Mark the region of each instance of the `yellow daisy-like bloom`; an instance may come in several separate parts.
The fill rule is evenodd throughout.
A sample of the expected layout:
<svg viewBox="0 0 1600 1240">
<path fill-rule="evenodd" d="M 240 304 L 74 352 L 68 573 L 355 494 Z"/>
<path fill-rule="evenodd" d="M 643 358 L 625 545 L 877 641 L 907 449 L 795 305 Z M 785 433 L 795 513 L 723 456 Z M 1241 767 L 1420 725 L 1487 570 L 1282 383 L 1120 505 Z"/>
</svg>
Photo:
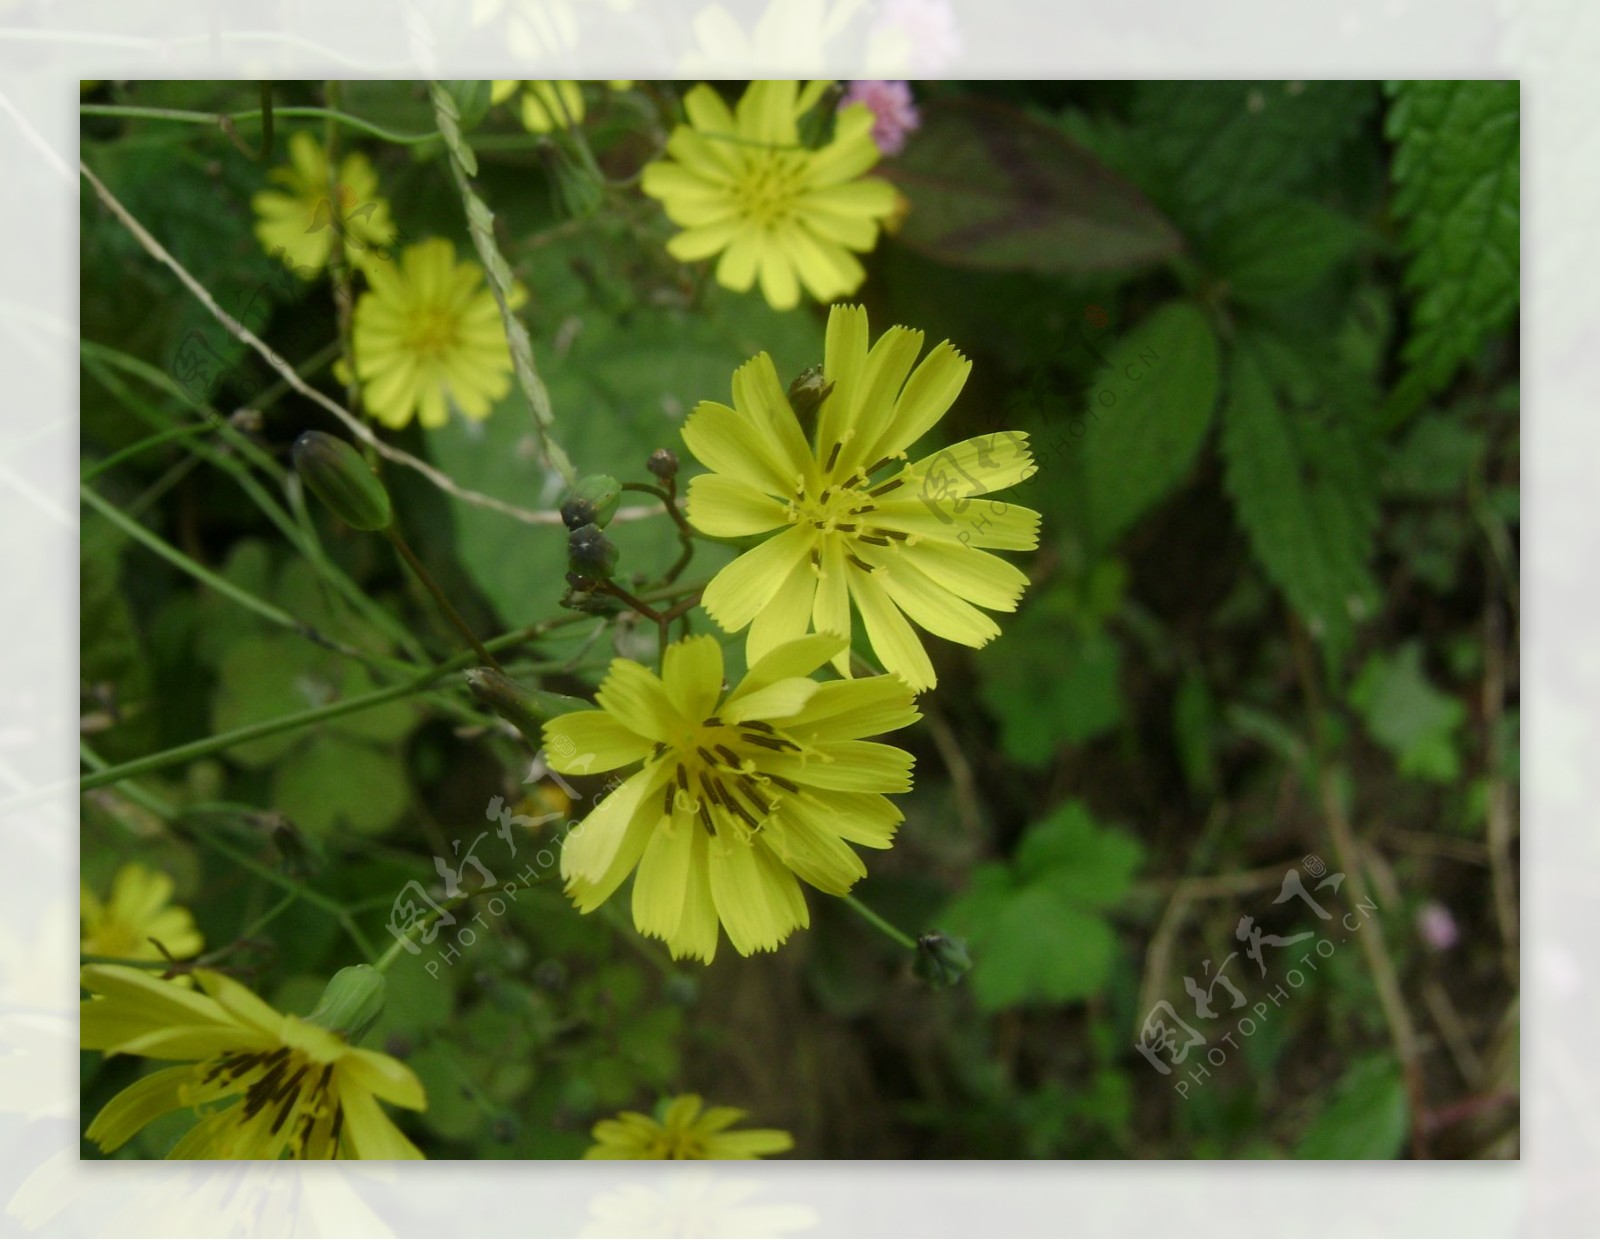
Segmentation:
<svg viewBox="0 0 1600 1240">
<path fill-rule="evenodd" d="M 134 862 L 122 866 L 114 876 L 109 897 L 104 903 L 86 886 L 81 886 L 81 949 L 82 954 L 136 960 L 185 959 L 199 954 L 205 944 L 188 909 L 171 903 L 174 885 L 170 876 Z"/>
<path fill-rule="evenodd" d="M 79 1005 L 82 1048 L 187 1062 L 149 1074 L 112 1098 L 85 1133 L 110 1153 L 151 1122 L 178 1109 L 195 1109 L 199 1121 L 166 1156 L 171 1159 L 277 1159 L 287 1152 L 293 1158 L 419 1159 L 422 1155 L 380 1108 L 377 1099 L 417 1110 L 425 1109 L 425 1092 L 409 1068 L 387 1055 L 351 1046 L 344 1038 L 307 1020 L 278 1012 L 234 980 L 209 970 L 196 970 L 200 993 L 151 977 L 147 971 L 119 966 L 85 966 L 81 985 L 96 996 Z"/>
<path fill-rule="evenodd" d="M 503 102 L 520 92 L 520 118 L 525 128 L 534 133 L 547 133 L 577 125 L 585 117 L 585 106 L 580 84 L 576 81 L 544 81 L 495 80 L 490 99 L 495 104 Z"/>
<path fill-rule="evenodd" d="M 364 154 L 352 152 L 340 162 L 337 184 L 331 177 L 325 148 L 307 133 L 298 131 L 289 138 L 290 164 L 272 169 L 268 178 L 283 188 L 259 191 L 251 200 L 258 219 L 254 233 L 268 253 L 277 255 L 303 279 L 313 279 L 327 264 L 335 231 L 342 237 L 346 261 L 368 272 L 387 263 L 397 232 L 387 201 L 378 195 L 378 178 Z"/>
<path fill-rule="evenodd" d="M 628 1160 L 753 1160 L 792 1149 L 794 1141 L 788 1132 L 776 1129 L 727 1130 L 747 1116 L 745 1110 L 729 1107 L 704 1108 L 700 1095 L 688 1094 L 675 1097 L 665 1107 L 660 1121 L 638 1112 L 623 1111 L 614 1119 L 600 1120 L 591 1131 L 596 1144 L 583 1154 L 584 1159 Z"/>
<path fill-rule="evenodd" d="M 701 401 L 682 428 L 684 443 L 712 472 L 691 480 L 686 517 L 697 529 L 714 537 L 741 537 L 782 530 L 724 567 L 703 593 L 703 606 L 730 633 L 748 627 L 749 660 L 812 629 L 850 634 L 852 602 L 884 667 L 920 691 L 936 684 L 935 671 L 911 623 L 941 637 L 979 648 L 999 633 L 998 625 L 980 609 L 1014 611 L 1028 580 L 1024 572 L 985 549 L 1030 550 L 1037 546 L 1039 513 L 1003 501 L 973 502 L 974 498 L 1015 484 L 1036 472 L 1025 435 L 1007 431 L 967 440 L 907 464 L 907 448 L 944 416 L 965 383 L 971 364 L 946 340 L 912 369 L 923 342 L 923 333 L 897 325 L 868 347 L 868 318 L 860 307 L 834 306 L 827 325 L 823 382 L 833 385 L 817 411 L 815 435 L 809 444 L 769 357 L 761 353 L 733 375 L 733 406 Z M 849 675 L 848 650 L 834 660 L 840 674 Z"/>
<path fill-rule="evenodd" d="M 752 82 L 732 113 L 709 85 L 697 85 L 683 98 L 689 124 L 676 127 L 667 144 L 668 158 L 645 166 L 642 191 L 661 201 L 670 219 L 685 230 L 667 242 L 668 251 L 681 262 L 721 255 L 715 274 L 719 284 L 736 291 L 748 290 L 759 277 L 763 294 L 773 307 L 785 310 L 798 304 L 800 284 L 817 300 L 825 303 L 858 290 L 866 274 L 853 252 L 869 252 L 876 243 L 881 222 L 894 213 L 899 195 L 887 180 L 862 177 L 881 155 L 871 136 L 875 116 L 863 103 L 839 110 L 834 140 L 815 150 L 800 145 L 797 121 L 817 102 L 828 82 L 813 82 L 803 90 L 797 81 Z"/>
<path fill-rule="evenodd" d="M 664 939 L 673 956 L 713 960 L 720 922 L 740 955 L 774 949 L 810 918 L 797 878 L 829 894 L 845 895 L 867 871 L 850 844 L 887 849 L 902 815 L 882 794 L 908 790 L 913 756 L 897 748 L 861 739 L 905 726 L 919 718 L 907 686 L 892 676 L 819 683 L 810 674 L 844 647 L 837 634 L 818 634 L 775 648 L 753 665 L 738 687 L 724 697 L 722 649 L 712 636 L 690 637 L 667 648 L 660 678 L 634 660 L 615 659 L 596 696 L 599 709 L 561 715 L 544 726 L 545 754 L 552 768 L 567 774 L 600 772 L 644 762 L 564 838 L 560 867 L 568 894 L 585 914 L 600 906 L 637 867 L 632 893 L 633 920 L 641 933 Z"/>
<path fill-rule="evenodd" d="M 357 372 L 367 410 L 385 425 L 401 429 L 416 415 L 426 429 L 445 425 L 452 404 L 470 419 L 483 420 L 510 388 L 512 362 L 498 306 L 477 263 L 455 260 L 454 246 L 446 239 L 431 239 L 404 249 L 399 262 L 377 265 L 368 273 L 372 287 L 359 298 L 354 312 L 353 340 Z M 516 289 L 512 305 L 521 304 L 521 291 Z"/>
</svg>

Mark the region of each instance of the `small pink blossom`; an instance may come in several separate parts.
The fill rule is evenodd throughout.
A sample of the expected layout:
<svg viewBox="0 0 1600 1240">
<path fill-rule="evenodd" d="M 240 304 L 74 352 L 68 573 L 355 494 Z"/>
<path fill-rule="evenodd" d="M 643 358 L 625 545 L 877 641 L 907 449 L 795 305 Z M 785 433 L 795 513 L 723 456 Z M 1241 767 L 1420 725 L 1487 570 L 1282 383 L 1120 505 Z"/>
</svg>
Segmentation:
<svg viewBox="0 0 1600 1240">
<path fill-rule="evenodd" d="M 1444 905 L 1436 901 L 1430 901 L 1418 911 L 1416 919 L 1418 931 L 1424 942 L 1435 950 L 1444 951 L 1454 947 L 1459 940 L 1460 934 L 1456 920 Z"/>
<path fill-rule="evenodd" d="M 866 103 L 876 119 L 871 133 L 875 143 L 884 155 L 892 156 L 900 153 L 909 134 L 921 126 L 920 116 L 913 101 L 909 83 L 905 81 L 852 81 L 841 100 L 841 107 L 856 103 Z"/>
</svg>

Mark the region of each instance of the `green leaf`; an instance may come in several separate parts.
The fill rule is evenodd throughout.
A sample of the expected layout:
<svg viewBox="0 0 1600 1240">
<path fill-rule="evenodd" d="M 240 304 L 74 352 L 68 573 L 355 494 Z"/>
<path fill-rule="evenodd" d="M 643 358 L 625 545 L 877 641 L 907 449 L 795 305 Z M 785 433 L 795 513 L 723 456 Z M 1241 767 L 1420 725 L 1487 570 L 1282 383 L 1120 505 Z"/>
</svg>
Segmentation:
<svg viewBox="0 0 1600 1240">
<path fill-rule="evenodd" d="M 1221 226 L 1211 248 L 1211 264 L 1226 279 L 1230 295 L 1243 302 L 1269 300 L 1309 289 L 1356 252 L 1366 239 L 1364 231 L 1348 217 L 1310 200 L 1289 199 L 1235 216 Z"/>
<path fill-rule="evenodd" d="M 712 293 L 702 309 L 613 303 L 611 285 L 577 279 L 568 266 L 605 261 L 608 249 L 588 233 L 576 243 L 537 250 L 541 270 L 551 275 L 529 317 L 537 365 L 550 393 L 557 438 L 582 474 L 604 472 L 623 480 L 655 481 L 646 470 L 647 457 L 658 447 L 671 447 L 685 460 L 678 491 L 684 493 L 695 468 L 678 432 L 688 412 L 703 398 L 728 403 L 734 370 L 759 352 L 768 351 L 784 379 L 822 358 L 821 322 L 807 315 L 774 313 L 759 297 Z M 452 501 L 460 563 L 508 625 L 523 625 L 558 614 L 567 570 L 567 533 L 561 525 L 529 527 L 503 515 Z M 425 436 L 435 463 L 464 485 L 529 508 L 554 508 L 562 499 L 561 481 L 537 457 L 531 421 L 519 394 L 512 392 L 482 424 L 458 418 Z M 641 520 L 611 523 L 605 532 L 620 551 L 620 579 L 640 573 L 654 580 L 675 559 L 679 545 L 671 522 L 664 513 Z M 732 557 L 732 551 L 700 541 L 691 574 L 709 574 Z M 654 504 L 648 496 L 625 495 L 627 504 Z"/>
<path fill-rule="evenodd" d="M 1358 1062 L 1345 1073 L 1329 1102 L 1305 1132 L 1294 1153 L 1295 1158 L 1336 1160 L 1393 1159 L 1401 1154 L 1410 1126 L 1410 1113 L 1400 1068 L 1389 1056 L 1378 1056 Z"/>
<path fill-rule="evenodd" d="M 1182 223 L 1209 224 L 1305 186 L 1357 132 L 1378 101 L 1375 88 L 1367 82 L 1169 81 L 1140 84 L 1133 106 L 1133 133 L 1126 145 L 1145 172 L 1140 181 Z"/>
<path fill-rule="evenodd" d="M 1014 760 L 1029 767 L 1049 764 L 1059 745 L 1084 743 L 1116 726 L 1122 720 L 1121 649 L 1115 638 L 1096 627 L 1085 633 L 1074 622 L 1074 602 L 1061 591 L 1053 591 L 1029 603 L 1008 629 L 1006 641 L 993 643 L 973 656 L 979 669 L 979 695 L 1001 726 L 1001 749 Z"/>
<path fill-rule="evenodd" d="M 1468 714 L 1460 700 L 1437 689 L 1422 670 L 1422 648 L 1419 642 L 1409 642 L 1393 654 L 1373 654 L 1350 691 L 1351 704 L 1362 713 L 1369 734 L 1397 757 L 1401 774 L 1450 784 L 1460 777 L 1461 763 L 1456 734 Z"/>
<path fill-rule="evenodd" d="M 1367 440 L 1359 413 L 1330 412 L 1317 406 L 1320 396 L 1297 359 L 1276 349 L 1265 336 L 1241 339 L 1232 356 L 1222 434 L 1227 486 L 1257 558 L 1317 639 L 1337 654 L 1349 646 L 1355 621 L 1371 611 L 1376 589 L 1369 571 L 1376 520 L 1373 473 L 1366 454 Z"/>
<path fill-rule="evenodd" d="M 325 837 L 347 831 L 363 835 L 379 834 L 397 823 L 410 801 L 410 789 L 403 764 L 396 752 L 330 733 L 294 750 L 276 769 L 273 787 L 274 806 L 308 833 Z"/>
<path fill-rule="evenodd" d="M 1410 371 L 1391 401 L 1390 414 L 1398 420 L 1449 380 L 1457 368 L 1480 352 L 1489 336 L 1507 326 L 1518 305 L 1520 281 L 1520 84 L 1515 81 L 1426 81 L 1392 83 L 1385 129 L 1397 145 L 1391 171 L 1395 187 L 1393 207 L 1410 260 L 1405 281 L 1415 297 L 1411 335 L 1403 352 Z"/>
<path fill-rule="evenodd" d="M 1174 489 L 1185 478 L 1209 429 L 1217 394 L 1219 361 L 1215 339 L 1201 312 L 1186 303 L 1171 303 L 1156 312 L 1109 352 L 1108 363 L 1095 378 L 1087 398 L 1090 422 L 1082 444 L 1089 528 L 1097 545 L 1108 546 L 1144 512 Z"/>
<path fill-rule="evenodd" d="M 1106 984 L 1116 952 L 1116 935 L 1101 913 L 1122 899 L 1143 856 L 1139 842 L 1117 829 L 1100 827 L 1081 803 L 1071 802 L 1028 830 L 1012 863 L 989 863 L 975 869 L 969 888 L 948 907 L 943 920 L 970 939 L 974 963 L 970 979 L 978 1004 L 989 1011 L 1025 1003 L 1067 1003 L 1092 995 Z"/>
<path fill-rule="evenodd" d="M 1182 247 L 1178 234 L 1138 191 L 1107 169 L 1096 157 L 1054 129 L 998 104 L 969 99 L 942 101 L 926 109 L 922 126 L 902 156 L 884 170 L 910 198 L 910 210 L 895 240 L 950 264 L 998 270 L 1070 273 L 1138 269 L 1172 256 Z"/>
</svg>

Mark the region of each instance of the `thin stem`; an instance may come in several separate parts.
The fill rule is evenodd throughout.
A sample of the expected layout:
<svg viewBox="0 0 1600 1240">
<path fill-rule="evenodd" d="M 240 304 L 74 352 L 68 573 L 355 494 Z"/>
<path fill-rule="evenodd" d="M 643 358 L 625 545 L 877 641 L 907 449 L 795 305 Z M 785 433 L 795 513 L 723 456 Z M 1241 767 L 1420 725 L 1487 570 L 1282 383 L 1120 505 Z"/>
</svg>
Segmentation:
<svg viewBox="0 0 1600 1240">
<path fill-rule="evenodd" d="M 385 530 L 385 534 L 411 570 L 428 591 L 447 618 L 484 662 L 497 671 L 502 671 L 500 665 L 457 611 L 433 577 L 408 545 L 395 524 L 391 523 Z"/>
<path fill-rule="evenodd" d="M 901 946 L 913 952 L 917 951 L 917 944 L 915 940 L 895 927 L 854 896 L 846 894 L 840 898 L 874 927 Z"/>
<path fill-rule="evenodd" d="M 1291 639 L 1295 663 L 1310 720 L 1311 738 L 1310 764 L 1329 839 L 1338 863 L 1349 884 L 1351 897 L 1357 906 L 1376 903 L 1370 900 L 1365 871 L 1353 830 L 1343 806 L 1329 754 L 1314 651 L 1298 619 L 1290 615 Z M 1375 918 L 1359 936 L 1410 1099 L 1412 1149 L 1415 1156 L 1426 1157 L 1426 1135 L 1422 1119 L 1427 1110 L 1417 1037 L 1380 924 Z"/>
<path fill-rule="evenodd" d="M 459 113 L 452 98 L 439 82 L 428 83 L 439 132 L 447 149 L 450 168 L 464 207 L 469 232 L 487 276 L 488 283 L 500 311 L 518 383 L 529 405 L 544 461 L 561 475 L 570 489 L 576 480 L 576 471 L 554 434 L 554 417 L 549 394 L 535 366 L 530 336 L 510 306 L 514 282 L 509 265 L 500 253 L 493 234 L 494 214 L 473 189 L 469 178 L 477 173 L 476 158 L 459 127 Z"/>
<path fill-rule="evenodd" d="M 79 171 L 99 197 L 151 257 L 171 269 L 183 285 L 232 336 L 252 349 L 297 393 L 334 415 L 360 442 L 387 459 L 419 473 L 440 490 L 465 503 L 495 511 L 531 525 L 562 525 L 559 511 L 533 512 L 458 485 L 449 475 L 422 460 L 379 439 L 367 425 L 341 405 L 305 382 L 281 357 L 250 330 L 222 309 L 208 290 L 141 225 L 82 160 Z M 641 515 L 652 515 L 653 510 L 645 509 L 631 514 L 617 513 L 613 520 L 633 519 Z"/>
<path fill-rule="evenodd" d="M 79 110 L 81 115 L 93 115 L 134 119 L 160 120 L 223 127 L 225 121 L 234 124 L 257 122 L 270 129 L 272 117 L 287 119 L 330 119 L 348 128 L 387 141 L 404 145 L 417 145 L 438 139 L 438 133 L 405 134 L 386 129 L 361 118 L 328 108 L 311 106 L 277 107 L 269 111 L 262 109 L 230 113 L 216 113 L 186 110 L 103 104 L 81 104 Z"/>
<path fill-rule="evenodd" d="M 145 438 L 116 452 L 86 468 L 79 479 L 81 483 L 88 483 L 122 462 L 168 442 L 215 430 L 214 423 L 205 422 L 176 426 Z"/>
<path fill-rule="evenodd" d="M 659 499 L 676 526 L 681 548 L 679 557 L 662 578 L 663 585 L 672 583 L 688 565 L 694 553 L 694 540 L 697 534 L 676 503 L 676 479 L 667 478 L 664 489 L 641 483 L 621 483 L 620 490 L 649 494 Z"/>
</svg>

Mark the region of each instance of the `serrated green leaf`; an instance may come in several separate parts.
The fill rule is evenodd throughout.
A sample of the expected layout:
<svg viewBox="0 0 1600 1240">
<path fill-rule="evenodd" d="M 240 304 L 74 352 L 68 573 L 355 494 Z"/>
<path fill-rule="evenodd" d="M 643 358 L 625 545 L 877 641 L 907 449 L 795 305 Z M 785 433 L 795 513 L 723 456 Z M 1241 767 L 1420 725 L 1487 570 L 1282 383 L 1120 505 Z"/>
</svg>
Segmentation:
<svg viewBox="0 0 1600 1240">
<path fill-rule="evenodd" d="M 1116 950 L 1115 934 L 1101 912 L 1123 898 L 1143 855 L 1137 840 L 1116 829 L 1099 826 L 1081 803 L 1072 802 L 1029 829 L 1012 863 L 990 863 L 975 869 L 969 888 L 948 907 L 942 920 L 970 939 L 974 964 L 970 979 L 979 1005 L 989 1010 L 1025 1003 L 1067 1003 L 1098 992 L 1107 981 Z"/>
<path fill-rule="evenodd" d="M 1358 250 L 1365 240 L 1365 232 L 1350 218 L 1308 199 L 1287 199 L 1234 216 L 1221 225 L 1211 247 L 1211 265 L 1227 282 L 1229 294 L 1242 302 L 1269 300 L 1309 289 Z"/>
<path fill-rule="evenodd" d="M 1232 357 L 1222 433 L 1227 486 L 1257 558 L 1319 641 L 1335 654 L 1348 648 L 1355 620 L 1370 612 L 1375 589 L 1368 567 L 1373 548 L 1376 511 L 1363 426 L 1357 415 L 1318 408 L 1316 390 L 1305 386 L 1295 359 L 1258 338 L 1241 339 Z"/>
<path fill-rule="evenodd" d="M 1461 762 L 1455 733 L 1467 717 L 1466 707 L 1456 698 L 1436 689 L 1421 667 L 1422 649 L 1419 642 L 1409 642 L 1393 654 L 1380 653 L 1372 655 L 1351 690 L 1350 701 L 1362 714 L 1369 734 L 1397 757 L 1401 774 L 1450 784 L 1460 776 Z"/>
<path fill-rule="evenodd" d="M 1308 1127 L 1293 1155 L 1300 1159 L 1346 1160 L 1393 1159 L 1401 1153 L 1410 1127 L 1410 1112 L 1400 1068 L 1390 1057 L 1382 1056 L 1360 1061 L 1347 1071 L 1333 1092 L 1332 1099 Z"/>
<path fill-rule="evenodd" d="M 1108 546 L 1142 514 L 1184 479 L 1208 431 L 1216 400 L 1219 362 L 1215 339 L 1201 312 L 1186 303 L 1172 303 L 1157 311 L 1110 351 L 1107 364 L 1096 377 L 1087 394 L 1089 426 L 1082 442 L 1083 476 L 1087 492 L 1087 518 L 1096 546 Z"/>
<path fill-rule="evenodd" d="M 1389 405 L 1396 420 L 1448 381 L 1459 366 L 1479 353 L 1489 336 L 1505 327 L 1518 307 L 1520 281 L 1520 84 L 1514 81 L 1425 81 L 1392 83 L 1385 131 L 1397 143 L 1391 172 L 1395 187 L 1393 207 L 1411 260 L 1405 280 L 1414 297 L 1412 330 L 1403 353 L 1410 371 Z"/>
<path fill-rule="evenodd" d="M 1318 170 L 1330 162 L 1376 107 L 1377 90 L 1370 82 L 1169 81 L 1141 83 L 1134 98 L 1133 130 L 1124 146 L 1145 172 L 1139 180 L 1179 221 L 1204 226 L 1304 186 Z"/>
<path fill-rule="evenodd" d="M 947 263 L 993 270 L 1056 272 L 1084 272 L 1138 269 L 1176 254 L 1182 246 L 1178 234 L 1136 189 L 1116 176 L 1093 155 L 1060 132 L 1010 109 L 983 100 L 945 100 L 926 109 L 922 126 L 902 156 L 884 170 L 905 192 L 912 205 L 896 241 Z"/>
</svg>

